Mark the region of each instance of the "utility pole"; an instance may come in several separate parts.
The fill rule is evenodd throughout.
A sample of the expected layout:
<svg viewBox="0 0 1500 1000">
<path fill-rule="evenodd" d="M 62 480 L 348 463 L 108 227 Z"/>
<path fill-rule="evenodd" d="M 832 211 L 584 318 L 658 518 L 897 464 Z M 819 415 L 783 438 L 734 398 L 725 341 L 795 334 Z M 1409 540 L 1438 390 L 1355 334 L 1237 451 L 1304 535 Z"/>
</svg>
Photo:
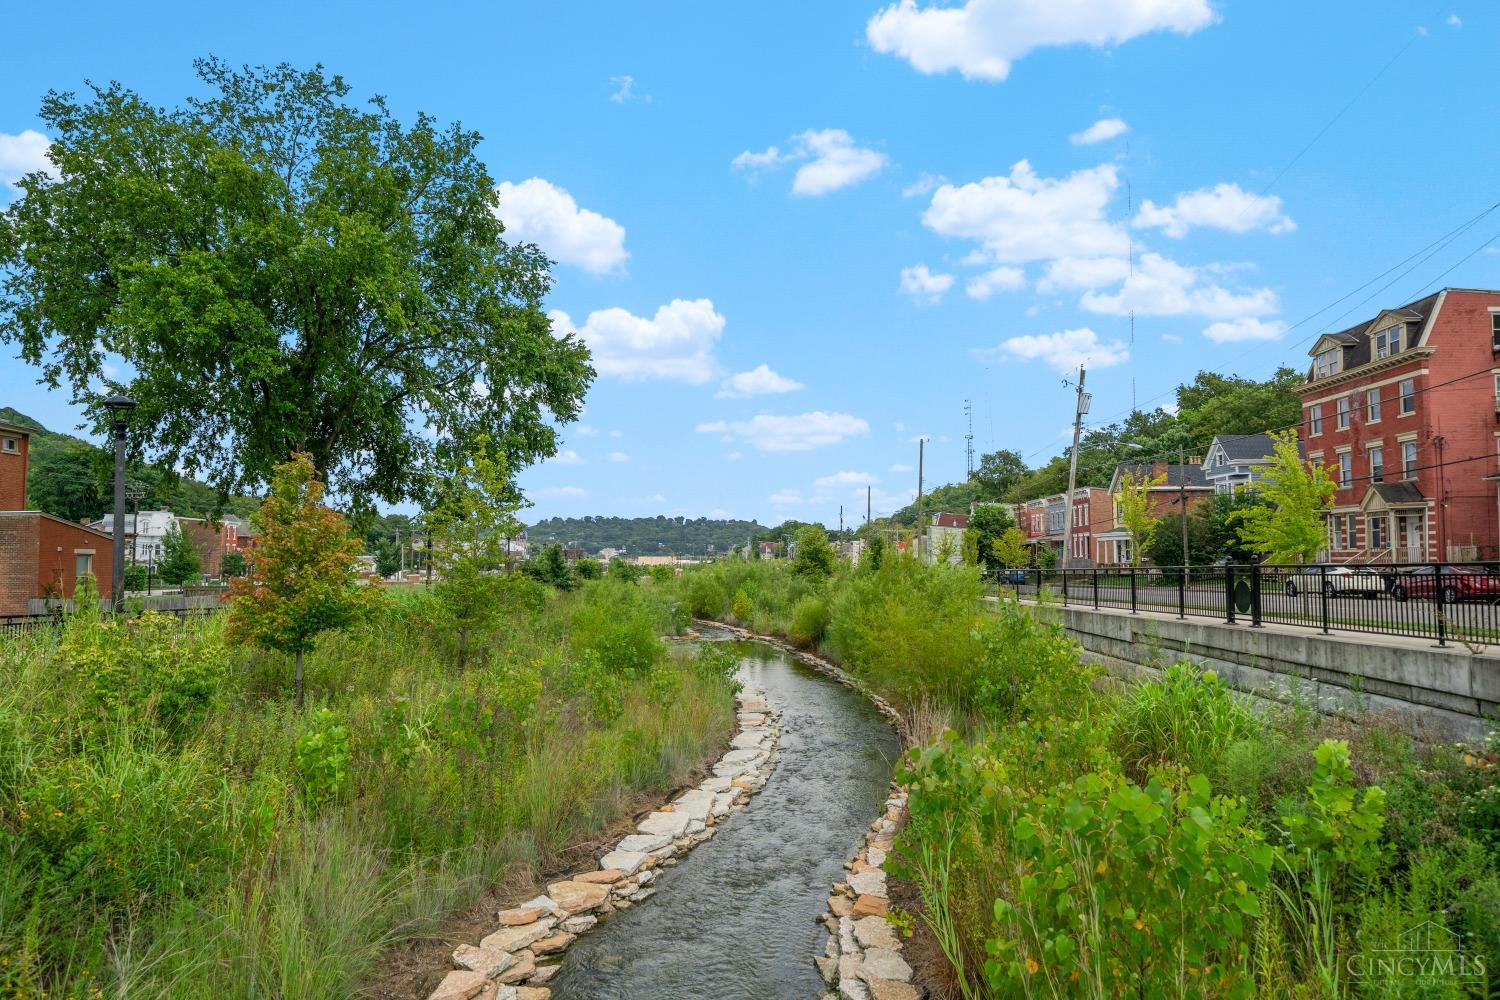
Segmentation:
<svg viewBox="0 0 1500 1000">
<path fill-rule="evenodd" d="M 1072 558 L 1073 524 L 1074 520 L 1073 499 L 1077 478 L 1078 456 L 1082 419 L 1089 409 L 1090 397 L 1084 390 L 1086 373 L 1085 369 L 1080 365 L 1078 382 L 1076 388 L 1076 401 L 1068 484 L 1065 500 L 1065 524 L 1064 547 L 1060 564 L 1061 568 L 1068 568 Z"/>
<path fill-rule="evenodd" d="M 966 481 L 972 480 L 974 475 L 973 430 L 973 410 L 972 401 L 965 399 L 964 408 L 967 424 L 967 430 L 965 438 L 966 448 L 966 464 L 967 474 Z"/>
<path fill-rule="evenodd" d="M 867 484 L 867 502 L 866 525 L 870 525 L 871 521 L 872 506 L 871 505 L 871 486 Z"/>
<path fill-rule="evenodd" d="M 921 541 L 925 534 L 925 516 L 923 487 L 924 483 L 925 437 L 919 437 L 918 493 L 917 500 L 917 533 L 914 540 L 918 555 L 920 555 Z"/>
<path fill-rule="evenodd" d="M 1188 543 L 1189 533 L 1185 470 L 1185 444 L 1179 441 L 1179 504 L 1181 520 L 1181 534 L 1184 586 L 1188 584 L 1189 565 L 1190 561 Z"/>
<path fill-rule="evenodd" d="M 844 505 L 841 504 L 839 510 L 839 531 L 840 539 L 842 539 L 844 528 Z"/>
</svg>

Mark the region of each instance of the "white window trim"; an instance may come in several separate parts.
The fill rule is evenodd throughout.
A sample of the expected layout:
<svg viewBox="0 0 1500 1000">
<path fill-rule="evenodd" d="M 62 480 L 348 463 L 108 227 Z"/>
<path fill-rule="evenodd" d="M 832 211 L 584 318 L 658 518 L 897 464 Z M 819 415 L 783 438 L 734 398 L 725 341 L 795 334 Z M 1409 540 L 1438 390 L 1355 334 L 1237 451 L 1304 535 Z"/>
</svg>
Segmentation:
<svg viewBox="0 0 1500 1000">
<path fill-rule="evenodd" d="M 1361 386 L 1342 386 L 1338 392 L 1328 395 L 1304 400 L 1304 406 L 1329 402 L 1353 390 L 1383 387 L 1430 374 L 1429 370 L 1425 366 L 1415 371 L 1406 371 L 1376 382 L 1371 382 Z"/>
</svg>

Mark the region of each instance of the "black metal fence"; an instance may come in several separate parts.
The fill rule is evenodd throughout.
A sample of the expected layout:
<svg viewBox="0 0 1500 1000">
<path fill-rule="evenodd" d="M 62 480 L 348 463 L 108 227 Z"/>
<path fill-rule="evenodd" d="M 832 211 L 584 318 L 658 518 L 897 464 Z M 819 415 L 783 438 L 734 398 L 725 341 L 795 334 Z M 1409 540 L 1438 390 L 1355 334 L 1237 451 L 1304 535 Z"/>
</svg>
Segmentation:
<svg viewBox="0 0 1500 1000">
<path fill-rule="evenodd" d="M 1443 647 L 1451 643 L 1500 644 L 1500 563 L 1387 564 L 1363 566 L 1336 564 L 1275 565 L 1253 562 L 1206 566 L 1168 567 L 1008 570 L 1000 575 L 1002 589 L 1023 598 L 1045 598 L 1070 607 L 1110 608 L 1137 612 L 1146 610 L 1209 618 L 1256 628 L 1268 623 L 1313 627 L 1323 632 L 1344 631 L 1430 638 Z"/>
<path fill-rule="evenodd" d="M 61 624 L 68 614 L 59 608 L 45 613 L 18 615 L 0 615 L 0 637 L 12 638 Z M 150 609 L 159 614 L 174 616 L 180 620 L 207 615 L 223 610 L 219 607 L 202 607 L 200 608 Z"/>
</svg>

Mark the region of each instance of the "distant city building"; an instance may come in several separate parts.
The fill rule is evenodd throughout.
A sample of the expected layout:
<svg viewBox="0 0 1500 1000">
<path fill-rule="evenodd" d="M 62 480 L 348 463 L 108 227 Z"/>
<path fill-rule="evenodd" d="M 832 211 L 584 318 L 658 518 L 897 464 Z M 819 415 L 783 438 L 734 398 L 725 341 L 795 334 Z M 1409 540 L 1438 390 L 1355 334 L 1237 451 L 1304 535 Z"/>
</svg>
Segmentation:
<svg viewBox="0 0 1500 1000">
<path fill-rule="evenodd" d="M 1213 497 L 1214 487 L 1205 479 L 1203 463 L 1193 459 L 1185 464 L 1158 462 L 1147 464 L 1122 464 L 1116 467 L 1108 491 L 1110 499 L 1111 521 L 1109 528 L 1095 536 L 1097 551 L 1096 560 L 1099 565 L 1126 565 L 1132 562 L 1131 537 L 1124 527 L 1116 497 L 1122 492 L 1126 476 L 1163 481 L 1148 488 L 1148 509 L 1153 516 L 1159 518 L 1179 510 L 1181 497 L 1186 494 L 1188 511 Z"/>
</svg>

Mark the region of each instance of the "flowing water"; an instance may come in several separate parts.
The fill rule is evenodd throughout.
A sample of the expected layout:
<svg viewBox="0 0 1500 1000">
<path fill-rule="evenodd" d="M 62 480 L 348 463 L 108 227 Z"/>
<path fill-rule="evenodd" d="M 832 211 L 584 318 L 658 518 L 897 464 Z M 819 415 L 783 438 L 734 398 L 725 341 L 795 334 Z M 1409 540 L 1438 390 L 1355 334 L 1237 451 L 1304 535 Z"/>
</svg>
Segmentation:
<svg viewBox="0 0 1500 1000">
<path fill-rule="evenodd" d="M 740 677 L 782 711 L 781 759 L 763 791 L 723 822 L 718 834 L 659 875 L 656 896 L 610 917 L 570 946 L 560 971 L 549 984 L 555 1000 L 748 998 L 810 1000 L 826 990 L 811 960 L 821 954 L 828 934 L 816 920 L 826 909 L 831 885 L 848 877 L 843 865 L 861 843 L 866 825 L 881 813 L 900 745 L 897 735 L 862 696 L 763 644 L 742 643 Z"/>
</svg>

